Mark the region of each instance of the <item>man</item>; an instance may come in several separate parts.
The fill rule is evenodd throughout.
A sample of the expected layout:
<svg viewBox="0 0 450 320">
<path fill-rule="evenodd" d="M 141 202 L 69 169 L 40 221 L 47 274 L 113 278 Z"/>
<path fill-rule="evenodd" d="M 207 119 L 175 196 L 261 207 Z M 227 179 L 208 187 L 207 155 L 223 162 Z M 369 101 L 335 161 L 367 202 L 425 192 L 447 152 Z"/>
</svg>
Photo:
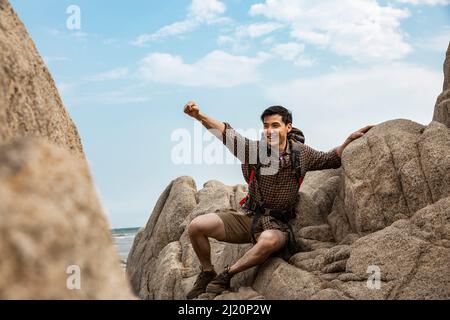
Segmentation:
<svg viewBox="0 0 450 320">
<path fill-rule="evenodd" d="M 265 110 L 261 116 L 264 127 L 264 133 L 261 141 L 252 141 L 237 133 L 229 124 L 215 120 L 201 113 L 197 104 L 191 101 L 185 105 L 184 112 L 200 122 L 223 142 L 228 148 L 242 163 L 243 176 L 249 185 L 248 197 L 241 202 L 242 208 L 202 215 L 192 220 L 188 227 L 189 236 L 194 250 L 201 264 L 201 271 L 192 289 L 187 295 L 187 299 L 192 299 L 205 292 L 218 294 L 229 289 L 232 276 L 242 271 L 261 264 L 272 255 L 285 250 L 287 245 L 294 241 L 288 220 L 293 218 L 301 182 L 307 171 L 337 168 L 341 166 L 341 156 L 344 149 L 348 144 L 364 135 L 372 126 L 367 126 L 351 134 L 342 145 L 327 152 L 317 151 L 298 141 L 304 141 L 301 131 L 292 127 L 292 113 L 282 106 L 274 106 Z M 231 243 L 254 243 L 253 247 L 231 266 L 226 268 L 223 272 L 217 275 L 211 262 L 209 238 Z"/>
</svg>

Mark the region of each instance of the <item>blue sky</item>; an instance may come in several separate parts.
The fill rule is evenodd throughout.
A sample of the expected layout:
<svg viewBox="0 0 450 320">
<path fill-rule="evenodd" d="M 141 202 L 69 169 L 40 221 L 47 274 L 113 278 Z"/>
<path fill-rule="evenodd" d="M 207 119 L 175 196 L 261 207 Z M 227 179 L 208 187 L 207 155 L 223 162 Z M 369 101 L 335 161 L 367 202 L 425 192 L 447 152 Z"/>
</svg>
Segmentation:
<svg viewBox="0 0 450 320">
<path fill-rule="evenodd" d="M 206 114 L 242 129 L 260 129 L 259 115 L 265 107 L 280 103 L 293 111 L 294 125 L 304 130 L 307 144 L 319 150 L 328 150 L 342 143 L 349 134 L 363 126 L 397 118 L 407 118 L 427 125 L 431 120 L 435 99 L 442 89 L 442 64 L 450 38 L 450 0 L 367 0 L 353 1 L 257 0 L 134 1 L 127 3 L 117 1 L 11 0 L 13 6 L 25 24 L 56 81 L 65 105 L 78 127 L 102 202 L 106 210 L 112 227 L 144 226 L 160 193 L 171 180 L 182 175 L 193 176 L 199 190 L 205 182 L 216 179 L 228 184 L 243 183 L 238 164 L 174 164 L 171 155 L 176 142 L 171 139 L 173 133 L 182 128 L 194 133 L 194 121 L 182 114 L 182 108 L 188 100 L 195 99 Z M 66 9 L 75 4 L 80 10 L 80 29 L 69 29 L 66 21 L 73 16 Z"/>
</svg>

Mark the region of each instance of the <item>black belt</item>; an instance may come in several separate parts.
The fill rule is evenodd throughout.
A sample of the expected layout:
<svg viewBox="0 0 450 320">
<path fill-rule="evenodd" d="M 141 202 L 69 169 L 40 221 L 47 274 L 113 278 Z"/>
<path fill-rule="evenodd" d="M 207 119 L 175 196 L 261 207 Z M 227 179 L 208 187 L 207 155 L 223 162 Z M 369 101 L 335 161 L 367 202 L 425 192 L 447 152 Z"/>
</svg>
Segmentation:
<svg viewBox="0 0 450 320">
<path fill-rule="evenodd" d="M 257 224 L 261 216 L 267 214 L 284 223 L 287 224 L 292 237 L 294 244 L 296 242 L 291 224 L 290 225 L 289 220 L 295 217 L 294 209 L 288 210 L 278 210 L 266 208 L 260 205 L 254 205 L 252 210 L 251 210 L 251 206 L 246 208 L 249 209 L 254 212 L 251 228 L 251 233 L 254 244 L 256 240 L 254 236 Z"/>
<path fill-rule="evenodd" d="M 259 215 L 269 215 L 281 221 L 286 223 L 290 220 L 294 218 L 295 218 L 296 214 L 295 213 L 295 208 L 283 210 L 273 209 L 267 208 L 263 205 L 259 205 L 249 199 L 248 199 L 246 203 L 243 205 L 243 208 L 254 213 L 256 215 L 259 210 Z"/>
</svg>

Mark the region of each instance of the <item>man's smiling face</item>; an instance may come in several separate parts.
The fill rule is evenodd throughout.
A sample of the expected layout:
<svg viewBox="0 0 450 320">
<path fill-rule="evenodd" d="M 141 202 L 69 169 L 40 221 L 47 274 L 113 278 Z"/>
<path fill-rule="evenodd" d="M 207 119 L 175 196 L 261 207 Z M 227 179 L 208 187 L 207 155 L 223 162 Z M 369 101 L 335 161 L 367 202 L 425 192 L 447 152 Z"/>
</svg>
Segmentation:
<svg viewBox="0 0 450 320">
<path fill-rule="evenodd" d="M 292 127 L 292 123 L 286 124 L 284 123 L 281 115 L 276 114 L 272 115 L 264 116 L 263 126 L 264 124 L 264 137 L 268 145 L 272 148 L 277 148 L 281 145 L 284 145 L 285 141 L 287 141 L 287 134 L 291 131 Z"/>
</svg>

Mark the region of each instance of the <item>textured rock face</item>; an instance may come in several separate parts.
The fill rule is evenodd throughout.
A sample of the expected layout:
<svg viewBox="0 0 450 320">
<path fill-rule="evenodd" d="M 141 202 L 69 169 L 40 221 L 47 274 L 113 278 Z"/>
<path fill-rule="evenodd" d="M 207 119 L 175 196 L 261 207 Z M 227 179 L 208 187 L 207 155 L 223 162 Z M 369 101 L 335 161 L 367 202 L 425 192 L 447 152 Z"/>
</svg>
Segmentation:
<svg viewBox="0 0 450 320">
<path fill-rule="evenodd" d="M 230 187 L 216 181 L 207 182 L 203 189 L 197 192 L 194 181 L 189 177 L 180 177 L 169 184 L 157 202 L 147 226 L 139 232 L 130 251 L 127 261 L 127 272 L 130 278 L 133 289 L 142 299 L 185 299 L 186 294 L 190 289 L 198 273 L 199 263 L 192 248 L 187 234 L 186 227 L 190 221 L 199 215 L 237 207 L 239 201 L 245 194 L 245 190 L 242 186 Z M 213 256 L 213 264 L 219 269 L 232 262 L 249 248 L 249 245 L 228 245 L 212 240 L 211 248 Z M 242 286 L 250 285 L 253 281 L 255 268 L 241 274 L 232 280 L 232 286 L 236 289 Z"/>
<path fill-rule="evenodd" d="M 0 299 L 130 299 L 134 298 L 119 262 L 119 258 L 113 245 L 108 223 L 99 202 L 85 161 L 74 156 L 66 150 L 33 138 L 23 138 L 10 144 L 0 146 Z M 77 286 L 76 275 L 80 275 L 80 289 L 68 290 L 67 283 Z M 68 266 L 77 266 L 78 272 Z"/>
<path fill-rule="evenodd" d="M 24 27 L 7 0 L 0 0 L 0 140 L 0 144 L 8 142 L 17 137 L 38 136 L 48 140 L 57 145 L 65 147 L 74 153 L 79 155 L 83 154 L 81 143 L 77 130 L 70 117 L 64 108 L 53 79 Z"/>
<path fill-rule="evenodd" d="M 163 193 L 159 199 L 152 214 L 147 226 L 136 235 L 134 245 L 131 250 L 127 262 L 127 269 L 133 288 L 142 288 L 144 291 L 148 281 L 158 281 L 162 278 L 171 276 L 172 269 L 177 270 L 176 265 L 179 263 L 169 263 L 171 269 L 163 271 L 169 273 L 156 278 L 154 272 L 155 264 L 161 264 L 161 261 L 157 261 L 158 256 L 163 249 L 167 252 L 165 259 L 175 262 L 181 253 L 181 249 L 180 245 L 174 245 L 171 243 L 178 240 L 183 232 L 182 224 L 185 219 L 193 210 L 196 205 L 196 189 L 194 181 L 190 178 L 186 177 L 181 177 L 170 184 Z M 166 295 L 169 293 L 148 292 L 139 290 L 135 293 L 139 293 L 145 297 L 149 297 L 153 294 L 162 298 L 173 298 Z M 144 264 L 147 268 L 141 268 Z M 169 244 L 173 245 L 165 248 Z"/>
<path fill-rule="evenodd" d="M 444 77 L 443 92 L 438 96 L 434 111 L 433 120 L 440 122 L 444 124 L 450 128 L 450 44 L 447 51 L 446 58 L 444 64 Z"/>
<path fill-rule="evenodd" d="M 121 266 L 119 257 L 113 244 L 109 226 L 99 201 L 82 149 L 77 130 L 61 102 L 53 80 L 22 23 L 6 0 L 0 0 L 0 299 L 135 299 Z"/>
<path fill-rule="evenodd" d="M 416 211 L 429 205 L 450 194 L 450 131 L 442 124 L 434 121 L 426 127 L 408 120 L 393 120 L 379 125 L 368 132 L 365 138 L 357 140 L 345 149 L 343 167 L 344 171 L 344 184 L 334 204 L 333 212 L 329 217 L 329 221 L 335 234 L 339 239 L 352 232 L 362 235 L 382 229 L 390 225 L 397 220 L 410 218 Z"/>
<path fill-rule="evenodd" d="M 394 299 L 437 299 L 450 297 L 450 274 L 448 270 L 450 263 L 450 196 L 420 210 L 409 220 L 399 220 L 387 228 L 360 239 L 353 244 L 350 258 L 347 262 L 347 271 L 362 278 L 366 273 L 364 266 L 376 265 L 381 266 L 381 280 L 391 289 L 386 291 L 385 298 Z"/>
</svg>

